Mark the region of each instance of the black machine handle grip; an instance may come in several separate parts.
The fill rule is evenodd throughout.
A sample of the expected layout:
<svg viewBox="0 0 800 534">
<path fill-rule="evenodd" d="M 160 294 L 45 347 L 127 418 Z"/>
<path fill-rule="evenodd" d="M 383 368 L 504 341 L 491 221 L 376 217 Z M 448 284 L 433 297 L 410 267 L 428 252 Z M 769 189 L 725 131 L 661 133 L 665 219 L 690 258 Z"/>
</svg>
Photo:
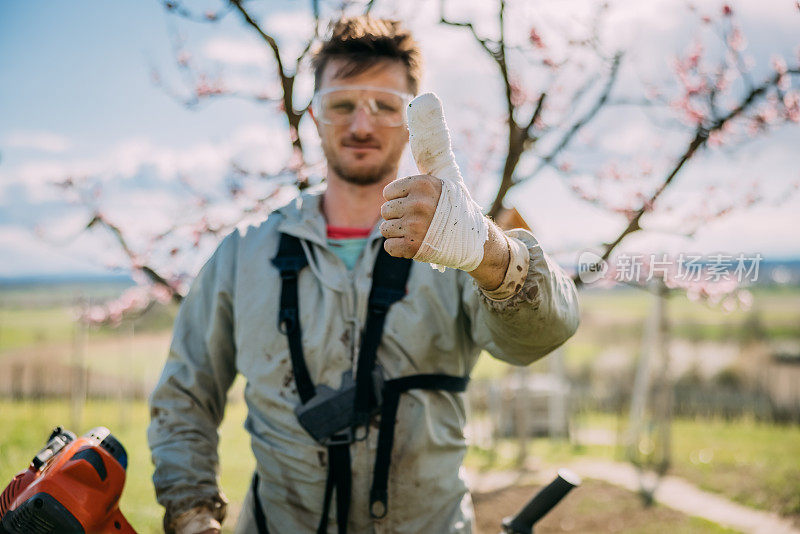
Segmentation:
<svg viewBox="0 0 800 534">
<path fill-rule="evenodd" d="M 534 524 L 555 507 L 568 492 L 581 483 L 580 477 L 568 469 L 560 469 L 557 476 L 552 482 L 537 493 L 516 515 L 504 519 L 502 524 L 503 534 L 532 534 Z"/>
</svg>

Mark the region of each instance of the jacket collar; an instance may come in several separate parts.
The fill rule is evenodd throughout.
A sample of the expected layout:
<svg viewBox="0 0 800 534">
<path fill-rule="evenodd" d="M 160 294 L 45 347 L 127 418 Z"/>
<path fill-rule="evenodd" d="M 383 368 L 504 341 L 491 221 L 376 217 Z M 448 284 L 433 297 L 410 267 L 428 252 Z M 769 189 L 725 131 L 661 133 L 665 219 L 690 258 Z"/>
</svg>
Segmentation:
<svg viewBox="0 0 800 534">
<path fill-rule="evenodd" d="M 327 249 L 327 231 L 325 219 L 320 208 L 322 196 L 326 189 L 325 184 L 308 188 L 284 206 L 275 210 L 282 215 L 282 220 L 279 224 L 278 231 L 315 243 Z M 380 220 L 372 229 L 369 238 L 370 243 L 382 236 L 380 232 Z"/>
</svg>

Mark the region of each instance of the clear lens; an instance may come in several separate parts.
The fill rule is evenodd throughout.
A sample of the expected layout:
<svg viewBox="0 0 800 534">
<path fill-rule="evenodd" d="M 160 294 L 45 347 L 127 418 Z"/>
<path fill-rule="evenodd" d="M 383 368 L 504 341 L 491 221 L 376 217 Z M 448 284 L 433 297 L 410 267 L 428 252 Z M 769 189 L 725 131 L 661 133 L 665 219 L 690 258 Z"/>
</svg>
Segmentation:
<svg viewBox="0 0 800 534">
<path fill-rule="evenodd" d="M 403 125 L 406 121 L 406 108 L 409 100 L 409 96 L 399 92 L 373 88 L 351 87 L 324 89 L 315 95 L 314 102 L 315 114 L 322 123 L 337 125 L 346 125 L 352 121 L 358 108 L 362 107 L 378 125 L 392 127 Z"/>
</svg>

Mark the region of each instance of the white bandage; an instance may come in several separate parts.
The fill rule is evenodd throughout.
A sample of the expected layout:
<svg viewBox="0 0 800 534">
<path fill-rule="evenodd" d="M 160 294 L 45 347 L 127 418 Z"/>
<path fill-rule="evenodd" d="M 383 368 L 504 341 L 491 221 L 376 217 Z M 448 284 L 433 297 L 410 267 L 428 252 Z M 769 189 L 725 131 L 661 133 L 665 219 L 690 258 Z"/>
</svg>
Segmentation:
<svg viewBox="0 0 800 534">
<path fill-rule="evenodd" d="M 452 151 L 449 132 L 445 121 L 441 102 L 434 93 L 427 93 L 417 97 L 409 103 L 408 112 L 409 140 L 413 156 L 421 173 L 434 176 L 442 180 L 442 192 L 434 215 L 421 246 L 414 259 L 419 261 L 431 263 L 433 267 L 441 271 L 446 267 L 458 268 L 469 272 L 477 268 L 483 260 L 484 245 L 488 237 L 488 223 L 482 214 L 480 206 L 475 203 L 465 185 Z"/>
</svg>

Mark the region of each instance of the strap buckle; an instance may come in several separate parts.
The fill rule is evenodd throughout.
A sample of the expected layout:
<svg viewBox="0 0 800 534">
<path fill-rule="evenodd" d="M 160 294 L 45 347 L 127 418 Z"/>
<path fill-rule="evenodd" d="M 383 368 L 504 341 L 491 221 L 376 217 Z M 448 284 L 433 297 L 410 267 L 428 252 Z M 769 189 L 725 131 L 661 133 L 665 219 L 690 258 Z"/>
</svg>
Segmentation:
<svg viewBox="0 0 800 534">
<path fill-rule="evenodd" d="M 297 324 L 296 318 L 298 314 L 298 310 L 294 308 L 283 308 L 279 310 L 278 323 L 278 330 L 285 335 L 296 330 Z"/>
<path fill-rule="evenodd" d="M 283 257 L 275 257 L 272 261 L 273 265 L 278 269 L 282 280 L 289 280 L 298 278 L 299 273 L 308 263 L 305 256 L 285 256 Z"/>
<path fill-rule="evenodd" d="M 327 437 L 322 439 L 320 443 L 325 446 L 348 445 L 355 442 L 353 430 L 349 427 L 336 434 Z"/>
</svg>

